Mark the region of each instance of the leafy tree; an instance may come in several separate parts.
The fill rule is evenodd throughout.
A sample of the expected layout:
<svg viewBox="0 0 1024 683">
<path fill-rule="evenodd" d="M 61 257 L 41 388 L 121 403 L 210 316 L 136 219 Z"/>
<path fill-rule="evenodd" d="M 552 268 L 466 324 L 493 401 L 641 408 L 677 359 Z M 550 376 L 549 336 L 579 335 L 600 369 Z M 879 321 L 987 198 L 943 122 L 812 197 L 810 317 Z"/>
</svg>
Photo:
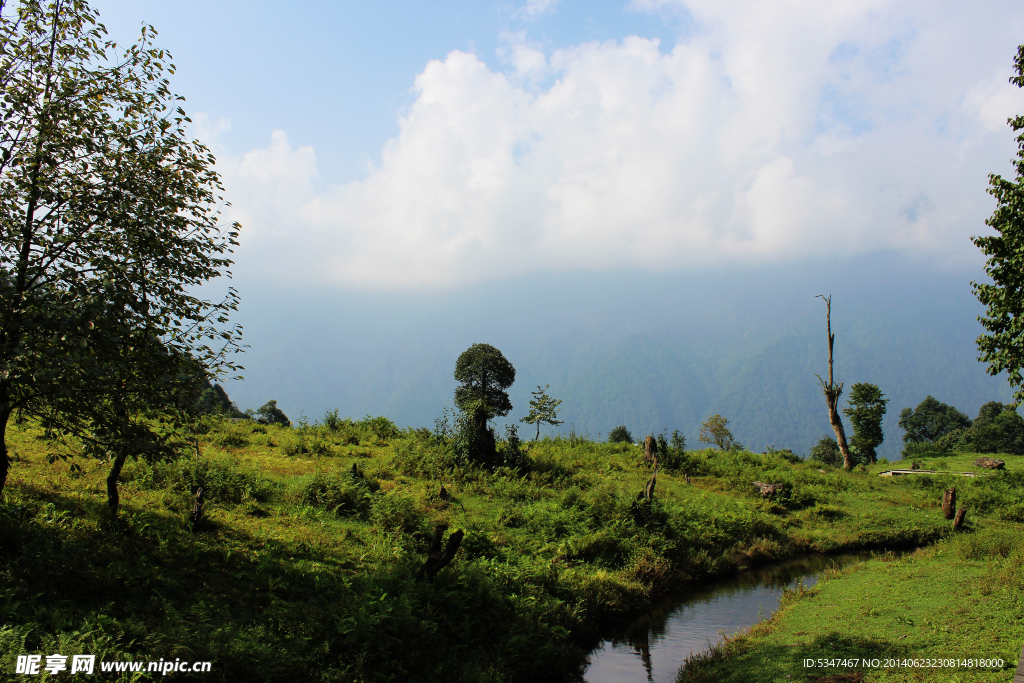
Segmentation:
<svg viewBox="0 0 1024 683">
<path fill-rule="evenodd" d="M 996 198 L 997 208 L 986 224 L 999 232 L 997 236 L 982 237 L 974 236 L 971 241 L 988 257 L 984 271 L 992 280 L 992 284 L 971 283 L 973 292 L 980 302 L 987 307 L 986 314 L 977 318 L 988 332 L 978 337 L 979 361 L 988 363 L 987 372 L 994 376 L 1005 370 L 1011 387 L 1015 387 L 1014 400 L 1017 405 L 1024 401 L 1024 264 L 1024 132 L 1017 136 L 1016 180 L 1012 181 L 995 174 L 989 176 L 989 193 Z M 1024 88 L 1024 44 L 1018 47 L 1014 65 L 1016 74 L 1009 82 Z M 1007 121 L 1015 132 L 1024 129 L 1024 115 L 1019 115 Z"/>
<path fill-rule="evenodd" d="M 212 384 L 204 376 L 203 380 L 204 386 L 197 403 L 197 410 L 202 414 L 213 414 L 236 418 L 242 418 L 246 416 L 244 412 L 240 410 L 229 397 L 225 389 L 219 384 Z"/>
<path fill-rule="evenodd" d="M 903 441 L 908 444 L 914 442 L 934 442 L 946 434 L 956 429 L 965 429 L 971 426 L 971 421 L 967 416 L 954 407 L 941 402 L 929 395 L 915 409 L 905 408 L 901 413 L 898 423 L 899 427 L 905 430 Z"/>
<path fill-rule="evenodd" d="M 625 425 L 619 425 L 611 430 L 609 433 L 608 440 L 609 443 L 633 443 L 633 437 Z"/>
<path fill-rule="evenodd" d="M 238 300 L 233 288 L 219 304 L 193 295 L 197 286 L 228 272 L 231 261 L 224 256 L 237 244 L 238 224 L 225 229 L 217 225 L 221 186 L 208 149 L 186 136 L 187 118 L 168 89 L 169 55 L 150 44 L 156 31 L 145 26 L 137 43 L 120 52 L 106 37 L 95 12 L 82 0 L 58 0 L 45 6 L 25 0 L 12 15 L 0 4 L 0 82 L 3 88 L 0 141 L 0 438 L 0 492 L 9 468 L 5 429 L 12 412 L 41 416 L 64 429 L 90 429 L 120 452 L 141 439 L 136 432 L 147 424 L 140 411 L 175 404 L 181 397 L 194 361 L 207 377 L 238 367 L 227 361 L 227 352 L 239 350 L 240 328 L 222 329 Z"/>
<path fill-rule="evenodd" d="M 844 458 L 839 448 L 837 441 L 832 437 L 827 435 L 823 435 L 816 445 L 812 447 L 808 455 L 809 459 L 816 462 L 833 467 L 840 467 L 844 466 Z"/>
<path fill-rule="evenodd" d="M 817 295 L 827 303 L 827 332 L 829 359 L 828 364 L 828 382 L 826 383 L 820 376 L 816 375 L 826 399 L 830 423 L 835 433 L 838 447 L 843 456 L 845 470 L 851 470 L 854 464 L 854 459 L 848 447 L 842 422 L 837 410 L 838 400 L 842 393 L 843 383 L 835 384 L 833 377 L 833 357 L 834 335 L 831 331 L 830 320 L 831 296 Z"/>
<path fill-rule="evenodd" d="M 969 429 L 952 431 L 937 441 L 944 449 L 983 453 L 1003 453 L 1017 455 L 1024 454 L 1024 420 L 1013 407 L 995 401 L 984 404 L 981 408 L 978 416 Z"/>
<path fill-rule="evenodd" d="M 739 446 L 730 430 L 727 428 L 728 420 L 720 415 L 715 414 L 702 423 L 699 438 L 702 443 L 714 444 L 723 450 L 731 450 Z"/>
<path fill-rule="evenodd" d="M 531 392 L 534 398 L 530 402 L 530 413 L 519 421 L 537 425 L 537 432 L 534 440 L 539 440 L 539 432 L 541 423 L 546 423 L 556 427 L 564 422 L 556 419 L 558 410 L 561 400 L 556 400 L 546 395 L 546 389 L 550 387 L 546 384 L 543 388 L 538 385 L 536 391 Z"/>
<path fill-rule="evenodd" d="M 489 419 L 495 416 L 505 416 L 513 408 L 506 391 L 515 381 L 515 369 L 498 349 L 488 344 L 474 344 L 459 356 L 456 362 L 454 377 L 461 385 L 455 389 L 455 405 L 465 411 L 474 403 L 486 410 Z"/>
<path fill-rule="evenodd" d="M 660 465 L 670 470 L 676 470 L 683 466 L 686 460 L 685 450 L 686 446 L 685 436 L 678 430 L 674 430 L 670 438 L 666 436 L 667 429 L 657 436 L 657 443 L 658 461 Z"/>
<path fill-rule="evenodd" d="M 848 400 L 850 407 L 843 410 L 853 426 L 854 434 L 850 444 L 857 455 L 873 465 L 877 460 L 876 449 L 884 440 L 882 425 L 888 400 L 875 384 L 857 383 L 852 386 Z"/>
<path fill-rule="evenodd" d="M 515 369 L 498 349 L 488 344 L 474 344 L 459 356 L 456 362 L 454 377 L 461 385 L 455 389 L 455 404 L 470 419 L 473 433 L 460 438 L 460 443 L 464 443 L 469 458 L 479 462 L 494 463 L 496 456 L 496 443 L 493 432 L 488 426 L 488 420 L 494 417 L 507 415 L 513 407 L 506 391 L 514 383 Z"/>
<path fill-rule="evenodd" d="M 260 424 L 275 424 L 284 427 L 290 427 L 291 423 L 289 419 L 281 409 L 277 405 L 277 400 L 270 400 L 254 412 L 250 410 L 246 414 Z"/>
</svg>

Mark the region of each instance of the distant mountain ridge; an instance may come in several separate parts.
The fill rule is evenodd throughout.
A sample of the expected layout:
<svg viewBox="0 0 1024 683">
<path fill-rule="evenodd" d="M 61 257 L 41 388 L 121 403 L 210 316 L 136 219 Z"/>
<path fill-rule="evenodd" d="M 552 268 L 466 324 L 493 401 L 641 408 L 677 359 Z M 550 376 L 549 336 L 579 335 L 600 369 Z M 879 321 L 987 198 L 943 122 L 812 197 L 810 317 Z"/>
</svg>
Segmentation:
<svg viewBox="0 0 1024 683">
<path fill-rule="evenodd" d="M 975 340 L 982 330 L 975 318 L 983 311 L 969 291 L 969 280 L 978 273 L 941 271 L 886 254 L 837 264 L 798 268 L 767 278 L 761 272 L 696 274 L 621 273 L 531 278 L 457 292 L 428 295 L 362 294 L 292 297 L 286 305 L 266 294 L 254 297 L 259 312 L 254 321 L 243 320 L 251 350 L 245 359 L 247 381 L 227 388 L 240 407 L 256 407 L 274 397 L 293 419 L 302 410 L 313 420 L 335 406 L 348 415 L 385 414 L 400 425 L 429 426 L 452 403 L 454 359 L 473 342 L 495 344 L 517 368 L 510 422 L 527 414 L 531 390 L 545 383 L 562 403 L 563 428 L 603 439 L 614 426 L 624 423 L 636 437 L 679 428 L 695 449 L 701 421 L 716 412 L 728 418 L 737 439 L 757 452 L 771 445 L 805 454 L 821 435 L 831 433 L 824 400 L 814 374 L 827 374 L 825 306 L 815 295 L 832 294 L 836 381 L 845 382 L 844 398 L 853 382 L 876 383 L 890 400 L 879 457 L 896 458 L 903 436 L 896 423 L 900 409 L 915 406 L 929 394 L 973 416 L 987 400 L 1009 401 L 1011 393 L 1004 378 L 989 377 L 977 359 Z"/>
</svg>

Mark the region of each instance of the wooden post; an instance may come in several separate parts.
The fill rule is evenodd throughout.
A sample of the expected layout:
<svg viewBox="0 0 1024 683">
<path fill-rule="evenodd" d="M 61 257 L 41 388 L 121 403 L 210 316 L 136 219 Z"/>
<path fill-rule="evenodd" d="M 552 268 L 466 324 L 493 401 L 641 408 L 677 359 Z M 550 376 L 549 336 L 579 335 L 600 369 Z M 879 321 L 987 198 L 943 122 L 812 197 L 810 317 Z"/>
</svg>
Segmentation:
<svg viewBox="0 0 1024 683">
<path fill-rule="evenodd" d="M 953 519 L 956 511 L 956 500 L 955 487 L 945 490 L 942 506 L 944 518 L 948 520 Z"/>
<path fill-rule="evenodd" d="M 966 513 L 966 508 L 961 508 L 957 511 L 953 525 L 953 530 L 958 530 L 962 527 Z"/>
</svg>

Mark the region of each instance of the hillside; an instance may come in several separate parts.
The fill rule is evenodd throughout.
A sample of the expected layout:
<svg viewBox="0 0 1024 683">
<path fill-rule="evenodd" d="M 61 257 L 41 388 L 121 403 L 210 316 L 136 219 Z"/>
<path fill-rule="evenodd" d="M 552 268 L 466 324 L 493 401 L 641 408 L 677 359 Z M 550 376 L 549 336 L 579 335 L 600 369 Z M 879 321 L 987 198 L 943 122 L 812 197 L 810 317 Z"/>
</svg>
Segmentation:
<svg viewBox="0 0 1024 683">
<path fill-rule="evenodd" d="M 2 505 L 0 532 L 0 665 L 10 672 L 19 653 L 93 653 L 108 661 L 188 660 L 213 662 L 207 680 L 288 681 L 574 680 L 604 625 L 641 613 L 666 591 L 684 589 L 688 582 L 806 553 L 930 544 L 950 534 L 934 491 L 864 472 L 843 473 L 773 455 L 692 451 L 658 476 L 653 502 L 636 500 L 650 473 L 638 447 L 551 438 L 530 445 L 523 469 L 490 471 L 454 461 L 445 444 L 425 430 L 398 430 L 384 417 L 288 429 L 245 422 L 213 422 L 194 454 L 172 463 L 133 463 L 124 469 L 121 518 L 112 522 L 105 514 L 106 463 L 77 459 L 46 462 L 51 448 L 35 424 L 13 427 L 15 461 Z M 964 481 L 960 499 L 973 510 L 969 528 L 1019 522 L 1020 477 Z M 457 554 L 432 582 L 417 577 L 438 524 L 465 533 Z M 784 483 L 778 496 L 766 501 L 751 484 L 755 480 Z M 194 486 L 203 486 L 206 501 L 199 522 L 191 523 Z"/>
</svg>

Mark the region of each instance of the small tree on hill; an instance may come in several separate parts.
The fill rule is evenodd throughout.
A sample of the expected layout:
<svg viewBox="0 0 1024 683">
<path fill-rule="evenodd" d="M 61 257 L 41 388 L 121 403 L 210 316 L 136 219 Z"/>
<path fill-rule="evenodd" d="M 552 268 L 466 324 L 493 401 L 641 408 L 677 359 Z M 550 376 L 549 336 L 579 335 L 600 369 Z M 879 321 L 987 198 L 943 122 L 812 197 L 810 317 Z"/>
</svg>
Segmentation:
<svg viewBox="0 0 1024 683">
<path fill-rule="evenodd" d="M 633 444 L 633 437 L 625 425 L 619 425 L 611 430 L 609 433 L 608 440 L 609 443 L 626 443 Z"/>
<path fill-rule="evenodd" d="M 825 434 L 814 447 L 812 447 L 808 455 L 809 459 L 813 461 L 833 467 L 840 467 L 844 465 L 844 461 L 843 456 L 839 449 L 838 444 L 834 438 Z"/>
<path fill-rule="evenodd" d="M 458 357 L 453 377 L 461 384 L 456 388 L 454 399 L 457 407 L 470 417 L 474 435 L 465 440 L 469 447 L 468 457 L 486 463 L 494 462 L 496 454 L 496 444 L 494 436 L 487 423 L 493 417 L 507 415 L 513 407 L 506 391 L 515 381 L 515 369 L 498 349 L 488 344 L 474 344 Z"/>
<path fill-rule="evenodd" d="M 255 411 L 250 410 L 246 411 L 247 416 L 261 424 L 275 424 L 284 427 L 290 427 L 291 423 L 289 419 L 281 409 L 277 405 L 277 400 L 271 400 Z"/>
<path fill-rule="evenodd" d="M 530 402 L 530 413 L 519 421 L 537 425 L 535 440 L 539 440 L 539 434 L 541 423 L 545 423 L 554 426 L 560 425 L 564 422 L 556 419 L 558 410 L 561 400 L 556 400 L 546 395 L 546 390 L 550 385 L 543 386 L 537 385 L 537 390 L 530 393 L 535 397 Z"/>
<path fill-rule="evenodd" d="M 877 460 L 876 449 L 884 440 L 882 423 L 886 410 L 887 400 L 876 385 L 864 383 L 856 383 L 851 388 L 849 399 L 850 407 L 843 410 L 853 426 L 854 434 L 850 444 L 857 455 L 873 465 Z"/>
<path fill-rule="evenodd" d="M 715 414 L 702 423 L 699 438 L 700 442 L 717 445 L 721 450 L 729 450 L 733 449 L 738 445 L 733 435 L 727 426 L 729 421 L 720 415 Z"/>
</svg>

